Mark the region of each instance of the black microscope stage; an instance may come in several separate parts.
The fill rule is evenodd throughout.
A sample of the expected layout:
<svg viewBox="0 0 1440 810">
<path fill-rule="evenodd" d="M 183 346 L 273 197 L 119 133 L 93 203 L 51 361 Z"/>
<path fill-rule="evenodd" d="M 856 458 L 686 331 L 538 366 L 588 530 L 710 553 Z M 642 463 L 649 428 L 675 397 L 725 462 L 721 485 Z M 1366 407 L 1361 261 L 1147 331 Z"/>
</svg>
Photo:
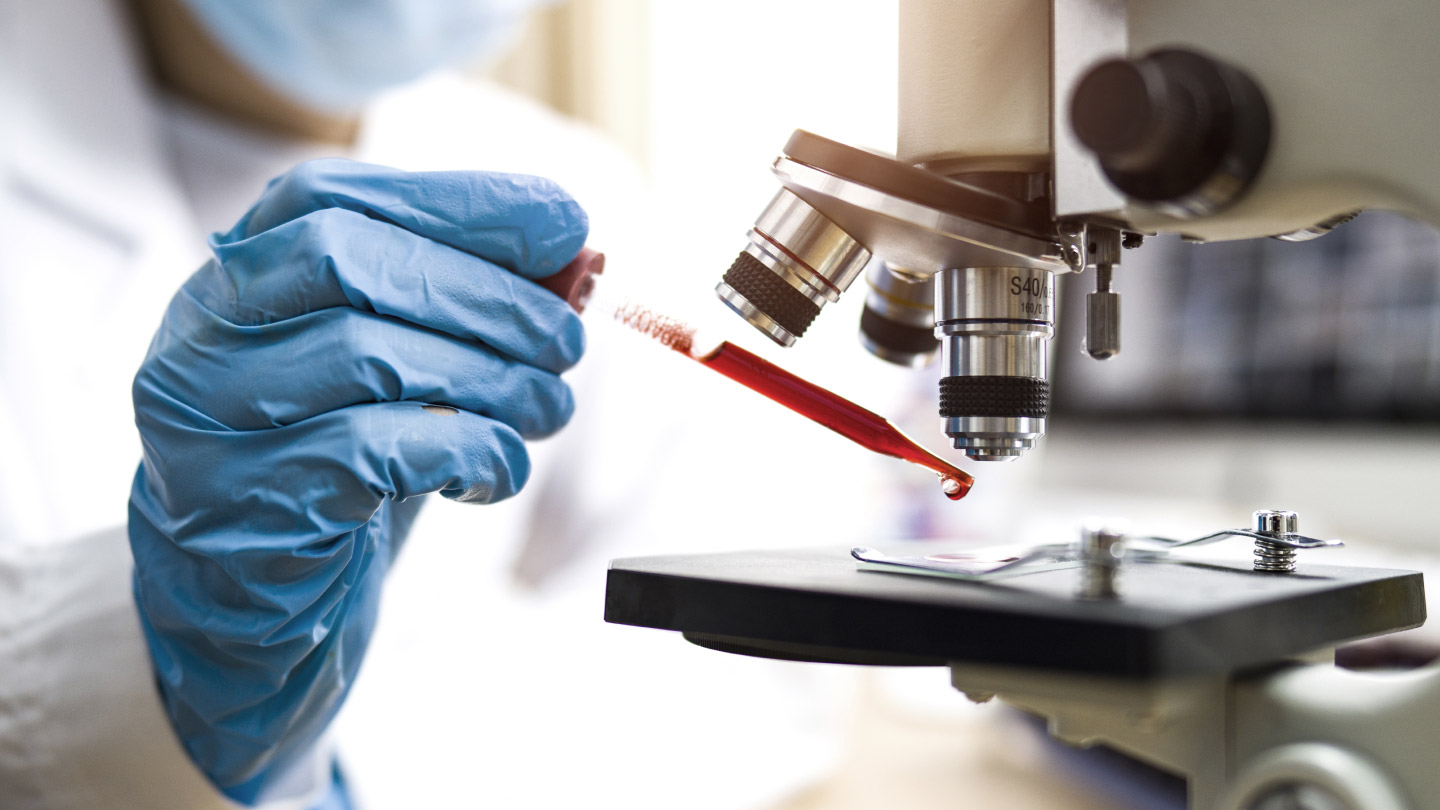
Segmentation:
<svg viewBox="0 0 1440 810">
<path fill-rule="evenodd" d="M 693 643 L 729 652 L 790 660 L 877 665 L 942 665 L 965 662 L 1142 679 L 1221 673 L 1274 662 L 1347 641 L 1419 626 L 1426 618 L 1422 576 L 1416 572 L 1306 564 L 1304 553 L 1294 574 L 1257 573 L 1240 564 L 1172 562 L 1128 566 L 1122 571 L 1118 601 L 1091 601 L 1075 596 L 1081 573 L 1078 567 L 1037 571 L 981 583 L 860 570 L 846 548 L 830 548 L 633 558 L 614 561 L 608 574 L 605 615 L 608 622 L 679 631 Z"/>
</svg>

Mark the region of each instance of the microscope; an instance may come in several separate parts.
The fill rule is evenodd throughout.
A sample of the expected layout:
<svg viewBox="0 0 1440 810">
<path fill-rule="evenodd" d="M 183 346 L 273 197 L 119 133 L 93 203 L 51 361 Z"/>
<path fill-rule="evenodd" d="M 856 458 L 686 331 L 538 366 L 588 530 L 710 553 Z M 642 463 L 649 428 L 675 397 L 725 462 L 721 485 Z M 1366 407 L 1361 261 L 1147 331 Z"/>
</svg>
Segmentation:
<svg viewBox="0 0 1440 810">
<path fill-rule="evenodd" d="M 755 221 L 746 246 L 715 288 L 723 303 L 781 346 L 794 345 L 824 308 L 866 275 L 860 342 L 884 361 L 923 366 L 940 354 L 939 415 L 955 448 L 976 461 L 1016 460 L 1044 437 L 1050 401 L 1047 348 L 1056 331 L 1056 283 L 1094 282 L 1086 301 L 1085 350 L 1099 360 L 1119 353 L 1121 308 L 1113 286 L 1124 250 L 1157 233 L 1179 234 L 1188 241 L 1318 238 L 1365 209 L 1385 209 L 1440 225 L 1440 177 L 1433 140 L 1440 118 L 1430 87 L 1440 74 L 1440 4 L 1410 0 L 901 0 L 899 130 L 894 158 L 797 130 L 772 166 L 781 188 Z M 946 666 L 955 687 L 975 700 L 997 698 L 1048 719 L 1050 734 L 1074 745 L 1104 744 L 1186 777 L 1193 810 L 1420 810 L 1440 807 L 1440 778 L 1427 745 L 1440 739 L 1440 666 L 1394 674 L 1358 673 L 1333 665 L 1337 645 L 1423 624 L 1424 586 L 1418 573 L 1314 564 L 1294 514 L 1265 510 L 1244 528 L 1221 533 L 1255 540 L 1254 566 L 1194 565 L 1157 553 L 1124 556 L 1119 532 L 1092 527 L 1070 555 L 1053 553 L 1047 566 L 1013 567 L 1004 578 L 960 582 L 864 570 L 865 556 L 812 550 L 618 559 L 608 573 L 607 621 L 680 631 L 692 642 L 732 653 L 831 663 Z"/>
</svg>

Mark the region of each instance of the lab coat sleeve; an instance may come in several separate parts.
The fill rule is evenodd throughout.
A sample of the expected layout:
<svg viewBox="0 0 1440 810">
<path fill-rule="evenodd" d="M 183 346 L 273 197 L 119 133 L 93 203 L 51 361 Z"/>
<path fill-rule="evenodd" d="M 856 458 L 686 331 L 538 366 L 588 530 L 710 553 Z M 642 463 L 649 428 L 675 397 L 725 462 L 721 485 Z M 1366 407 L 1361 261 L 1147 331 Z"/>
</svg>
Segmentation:
<svg viewBox="0 0 1440 810">
<path fill-rule="evenodd" d="M 125 531 L 120 528 L 54 546 L 0 545 L 0 804 L 7 810 L 157 810 L 235 810 L 238 806 L 221 795 L 192 763 L 177 740 L 159 698 L 131 592 L 132 562 Z M 329 786 L 330 751 L 318 749 L 263 806 L 267 810 L 303 810 L 315 806 Z"/>
</svg>

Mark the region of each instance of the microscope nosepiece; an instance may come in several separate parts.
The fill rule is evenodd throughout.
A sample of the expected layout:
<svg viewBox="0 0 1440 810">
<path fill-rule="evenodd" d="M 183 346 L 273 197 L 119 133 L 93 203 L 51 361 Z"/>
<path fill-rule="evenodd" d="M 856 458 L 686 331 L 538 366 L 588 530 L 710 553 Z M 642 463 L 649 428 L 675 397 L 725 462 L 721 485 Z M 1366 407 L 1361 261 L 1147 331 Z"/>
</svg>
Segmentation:
<svg viewBox="0 0 1440 810">
<path fill-rule="evenodd" d="M 937 277 L 935 334 L 941 341 L 946 376 L 940 382 L 940 415 L 955 447 L 977 461 L 1007 461 L 1019 457 L 1044 435 L 1048 414 L 1047 343 L 1054 333 L 1054 272 L 1048 269 L 989 267 L 943 270 Z"/>
<path fill-rule="evenodd" d="M 781 346 L 791 346 L 803 334 L 825 304 L 834 301 L 848 288 L 870 259 L 870 252 L 834 223 L 787 189 L 781 189 L 755 222 L 748 235 L 749 242 L 715 288 L 720 300 Z"/>
</svg>

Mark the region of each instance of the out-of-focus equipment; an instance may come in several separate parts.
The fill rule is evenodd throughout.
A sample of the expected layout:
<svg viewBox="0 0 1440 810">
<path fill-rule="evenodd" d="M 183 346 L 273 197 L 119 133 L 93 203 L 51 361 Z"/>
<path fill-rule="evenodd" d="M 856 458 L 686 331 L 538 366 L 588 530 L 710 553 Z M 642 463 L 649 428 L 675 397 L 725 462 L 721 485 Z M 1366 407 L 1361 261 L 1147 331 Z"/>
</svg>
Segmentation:
<svg viewBox="0 0 1440 810">
<path fill-rule="evenodd" d="M 772 167 L 783 188 L 755 222 L 747 247 L 716 288 L 726 304 L 779 343 L 789 345 L 869 267 L 861 342 L 882 358 L 909 365 L 941 354 L 940 417 L 955 446 L 976 460 L 1013 460 L 1042 438 L 1048 413 L 1047 343 L 1055 332 L 1055 286 L 1060 276 L 1093 272 L 1085 350 L 1102 360 L 1120 351 L 1119 295 L 1113 289 L 1122 250 L 1162 231 L 1196 241 L 1320 236 L 1362 209 L 1386 209 L 1440 223 L 1440 168 L 1432 135 L 1440 125 L 1432 83 L 1440 71 L 1440 4 L 1407 0 L 1254 3 L 1237 0 L 901 0 L 899 142 L 893 159 L 797 130 Z M 1237 534 L 1256 543 L 1254 562 L 1194 566 L 1100 526 L 1065 553 L 1037 559 L 991 560 L 993 571 L 952 555 L 917 566 L 861 549 L 856 556 L 798 553 L 621 560 L 612 566 L 607 614 L 612 621 L 679 630 L 696 643 L 733 652 L 814 661 L 949 665 L 956 687 L 978 700 L 995 696 L 1048 718 L 1052 735 L 1081 746 L 1102 742 L 1187 777 L 1193 810 L 1395 810 L 1440 807 L 1440 778 L 1430 753 L 1440 720 L 1440 667 L 1389 678 L 1342 669 L 1327 661 L 1342 642 L 1416 626 L 1425 619 L 1418 574 L 1312 565 L 1294 514 L 1265 510 Z"/>
</svg>

